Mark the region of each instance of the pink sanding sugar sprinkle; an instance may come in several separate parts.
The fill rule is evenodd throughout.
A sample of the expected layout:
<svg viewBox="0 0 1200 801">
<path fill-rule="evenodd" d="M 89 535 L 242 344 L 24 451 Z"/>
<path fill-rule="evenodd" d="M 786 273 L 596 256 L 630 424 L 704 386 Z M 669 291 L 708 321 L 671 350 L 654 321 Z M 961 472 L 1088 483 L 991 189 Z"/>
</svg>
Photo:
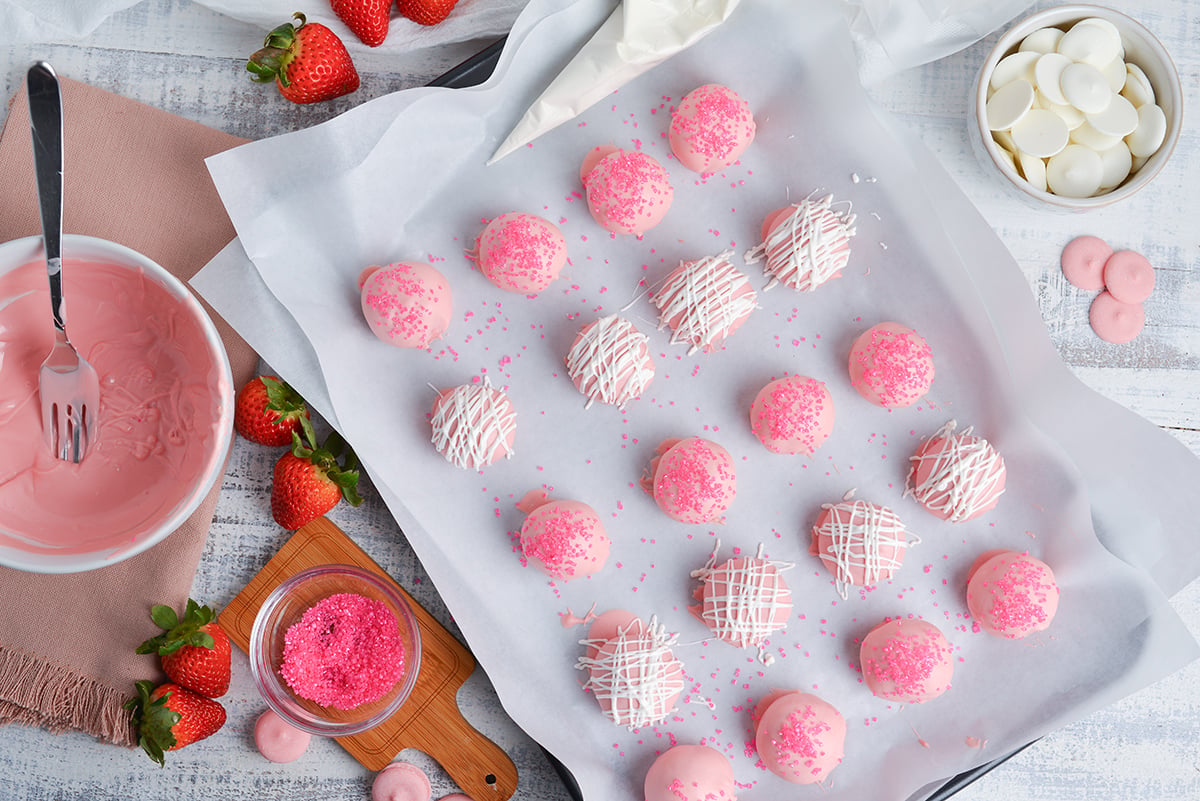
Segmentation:
<svg viewBox="0 0 1200 801">
<path fill-rule="evenodd" d="M 1040 565 L 1024 560 L 1018 560 L 1009 564 L 1001 577 L 992 581 L 994 604 L 992 609 L 993 625 L 1000 630 L 1028 631 L 1043 625 L 1047 620 L 1045 604 L 1050 594 L 1057 591 L 1056 586 Z"/>
<path fill-rule="evenodd" d="M 891 405 L 902 402 L 915 394 L 922 394 L 932 381 L 930 366 L 931 350 L 923 338 L 907 332 L 873 331 L 869 348 L 856 355 L 863 368 L 862 383 L 873 388 L 886 404 Z"/>
<path fill-rule="evenodd" d="M 286 631 L 283 658 L 279 673 L 297 695 L 327 707 L 346 710 L 379 700 L 404 676 L 406 663 L 404 648 L 395 616 L 383 602 L 350 593 L 341 593 L 324 598 L 311 607 Z"/>
<path fill-rule="evenodd" d="M 781 756 L 788 755 L 785 763 L 798 774 L 802 772 L 801 768 L 810 768 L 814 774 L 819 773 L 821 768 L 813 766 L 814 761 L 825 754 L 822 735 L 831 730 L 829 724 L 822 720 L 809 705 L 802 710 L 798 710 L 789 715 L 785 723 L 775 735 L 774 740 Z"/>
<path fill-rule="evenodd" d="M 596 537 L 596 520 L 577 511 L 564 511 L 559 515 L 545 520 L 543 531 L 523 545 L 525 555 L 538 558 L 556 573 L 565 576 L 575 576 L 579 560 L 587 557 L 589 550 L 586 544 Z"/>
<path fill-rule="evenodd" d="M 923 635 L 910 635 L 889 640 L 880 648 L 881 654 L 868 662 L 868 669 L 879 682 L 892 682 L 896 685 L 893 691 L 884 695 L 894 697 L 919 696 L 925 689 L 926 682 L 942 662 L 945 654 L 945 649 L 931 631 Z"/>
</svg>

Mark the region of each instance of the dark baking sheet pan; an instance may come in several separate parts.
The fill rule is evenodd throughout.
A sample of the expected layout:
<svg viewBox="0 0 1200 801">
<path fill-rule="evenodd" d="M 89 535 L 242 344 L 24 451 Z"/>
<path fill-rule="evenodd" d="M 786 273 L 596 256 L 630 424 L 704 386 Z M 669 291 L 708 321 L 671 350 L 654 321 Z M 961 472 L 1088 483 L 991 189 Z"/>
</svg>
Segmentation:
<svg viewBox="0 0 1200 801">
<path fill-rule="evenodd" d="M 433 80 L 429 85 L 451 88 L 464 88 L 481 84 L 491 76 L 503 49 L 505 39 L 501 38 Z M 971 770 L 956 775 L 932 793 L 925 801 L 945 801 L 1032 744 L 1032 743 Z M 545 753 L 563 781 L 568 792 L 574 801 L 583 801 L 579 787 L 571 773 L 550 752 Z"/>
</svg>

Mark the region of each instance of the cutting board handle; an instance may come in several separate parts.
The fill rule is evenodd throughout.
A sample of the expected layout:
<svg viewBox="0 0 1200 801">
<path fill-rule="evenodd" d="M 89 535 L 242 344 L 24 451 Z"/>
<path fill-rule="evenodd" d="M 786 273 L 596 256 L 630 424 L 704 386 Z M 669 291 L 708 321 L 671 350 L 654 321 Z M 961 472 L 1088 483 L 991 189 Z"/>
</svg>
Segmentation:
<svg viewBox="0 0 1200 801">
<path fill-rule="evenodd" d="M 434 758 L 447 772 L 463 792 L 475 801 L 506 801 L 516 792 L 518 777 L 516 767 L 506 753 L 472 726 L 463 716 L 457 705 L 454 694 L 443 694 L 433 698 L 423 714 L 413 722 L 407 732 L 413 746 Z"/>
</svg>

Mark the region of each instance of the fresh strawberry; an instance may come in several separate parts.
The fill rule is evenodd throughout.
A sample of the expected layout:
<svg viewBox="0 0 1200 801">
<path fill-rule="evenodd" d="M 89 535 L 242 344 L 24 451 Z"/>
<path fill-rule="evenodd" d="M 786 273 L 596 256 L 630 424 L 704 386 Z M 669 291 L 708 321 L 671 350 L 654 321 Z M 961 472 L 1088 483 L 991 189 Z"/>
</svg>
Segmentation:
<svg viewBox="0 0 1200 801">
<path fill-rule="evenodd" d="M 428 26 L 437 24 L 446 19 L 455 7 L 457 0 L 397 0 L 397 6 L 401 15 L 419 24 Z"/>
<path fill-rule="evenodd" d="M 292 433 L 302 431 L 302 418 L 307 419 L 310 415 L 304 400 L 292 387 L 275 376 L 258 376 L 246 383 L 238 392 L 236 397 L 234 425 L 238 433 L 250 441 L 269 446 L 283 446 L 292 443 Z"/>
<path fill-rule="evenodd" d="M 156 604 L 151 610 L 151 618 L 164 632 L 140 644 L 135 651 L 141 654 L 158 653 L 165 673 L 175 683 L 209 698 L 219 698 L 227 692 L 231 677 L 231 647 L 229 638 L 216 621 L 213 610 L 188 599 L 184 616 L 181 620 L 170 606 Z"/>
<path fill-rule="evenodd" d="M 294 434 L 292 450 L 281 457 L 274 467 L 271 503 L 272 515 L 278 524 L 288 530 L 295 530 L 332 509 L 343 499 L 355 507 L 363 502 L 357 491 L 358 475 L 356 455 L 336 432 L 332 432 L 321 447 L 316 446 L 310 427 L 305 433 L 306 439 Z M 344 450 L 344 461 L 338 462 Z"/>
<path fill-rule="evenodd" d="M 137 733 L 139 744 L 151 759 L 164 766 L 164 751 L 173 751 L 208 737 L 217 732 L 225 723 L 226 711 L 220 703 L 192 692 L 173 683 L 166 683 L 156 687 L 150 680 L 136 681 L 138 696 L 125 703 L 124 708 L 131 711 L 131 721 Z"/>
<path fill-rule="evenodd" d="M 299 104 L 324 101 L 353 92 L 359 87 L 359 76 L 344 45 L 334 32 L 319 23 L 307 23 L 304 13 L 296 12 L 293 16 L 300 24 L 285 23 L 271 31 L 265 39 L 264 46 L 250 57 L 247 67 L 257 82 L 275 82 L 286 99 Z"/>
<path fill-rule="evenodd" d="M 388 33 L 391 0 L 331 0 L 331 9 L 365 45 L 375 47 L 383 43 Z"/>
</svg>

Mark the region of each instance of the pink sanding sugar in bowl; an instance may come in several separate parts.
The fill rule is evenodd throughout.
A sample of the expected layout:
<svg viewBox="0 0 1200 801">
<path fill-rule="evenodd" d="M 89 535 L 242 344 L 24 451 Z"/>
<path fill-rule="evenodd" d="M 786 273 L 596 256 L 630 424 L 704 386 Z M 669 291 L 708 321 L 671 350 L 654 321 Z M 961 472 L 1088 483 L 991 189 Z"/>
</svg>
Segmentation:
<svg viewBox="0 0 1200 801">
<path fill-rule="evenodd" d="M 386 695 L 405 674 L 405 652 L 396 618 L 386 604 L 354 593 L 338 593 L 322 599 L 307 610 L 286 632 L 280 674 L 296 694 L 324 706 L 345 710 L 376 701 Z"/>
</svg>

